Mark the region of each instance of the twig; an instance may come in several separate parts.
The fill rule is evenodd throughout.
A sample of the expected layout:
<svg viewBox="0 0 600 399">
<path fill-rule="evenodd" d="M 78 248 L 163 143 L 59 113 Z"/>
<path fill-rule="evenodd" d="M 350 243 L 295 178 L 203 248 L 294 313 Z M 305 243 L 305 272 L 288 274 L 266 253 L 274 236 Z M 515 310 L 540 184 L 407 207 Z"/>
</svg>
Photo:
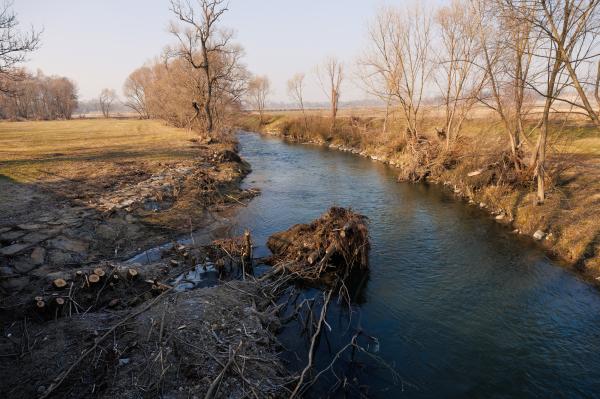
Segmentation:
<svg viewBox="0 0 600 399">
<path fill-rule="evenodd" d="M 54 381 L 38 399 L 44 399 L 50 396 L 64 381 L 69 374 L 90 354 L 97 348 L 99 344 L 116 330 L 120 326 L 126 322 L 148 310 L 167 294 L 173 288 L 171 287 L 163 292 L 148 304 L 137 311 L 132 313 L 124 318 L 109 329 L 106 333 L 96 340 L 93 346 L 86 351 L 64 372 L 58 375 L 54 380 Z"/>
<path fill-rule="evenodd" d="M 312 367 L 314 359 L 314 352 L 317 339 L 320 334 L 321 330 L 327 311 L 328 304 L 332 295 L 333 289 L 330 289 L 328 293 L 327 297 L 322 307 L 320 316 L 316 331 L 315 332 L 312 337 L 308 357 L 308 362 L 307 366 L 303 370 L 299 380 L 294 390 L 290 396 L 290 399 L 292 399 L 296 397 L 304 381 L 306 374 Z"/>
<path fill-rule="evenodd" d="M 204 398 L 205 399 L 211 399 L 216 393 L 217 388 L 225 374 L 234 361 L 236 355 L 238 351 L 242 345 L 242 341 L 240 341 L 239 345 L 223 368 L 219 374 L 211 384 Z"/>
</svg>

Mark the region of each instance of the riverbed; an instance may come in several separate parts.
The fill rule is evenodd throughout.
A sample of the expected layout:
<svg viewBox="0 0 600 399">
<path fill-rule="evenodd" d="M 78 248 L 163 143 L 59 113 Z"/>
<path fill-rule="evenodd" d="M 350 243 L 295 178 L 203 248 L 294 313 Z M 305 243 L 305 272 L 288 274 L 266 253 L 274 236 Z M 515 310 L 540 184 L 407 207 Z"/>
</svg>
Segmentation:
<svg viewBox="0 0 600 399">
<path fill-rule="evenodd" d="M 320 345 L 319 352 L 325 358 L 330 349 L 342 346 L 357 327 L 379 340 L 370 350 L 395 368 L 401 378 L 397 380 L 380 364 L 368 357 L 351 367 L 359 384 L 369 384 L 368 395 L 372 397 L 563 397 L 595 397 L 600 389 L 600 292 L 549 258 L 532 242 L 517 236 L 479 209 L 457 200 L 437 186 L 396 182 L 397 171 L 385 165 L 353 155 L 317 146 L 293 144 L 251 133 L 240 133 L 239 138 L 242 157 L 252 165 L 253 171 L 245 180 L 245 186 L 261 188 L 262 194 L 238 211 L 234 221 L 237 233 L 248 227 L 259 246 L 273 233 L 286 229 L 293 224 L 310 222 L 333 205 L 350 207 L 368 217 L 372 246 L 370 258 L 371 273 L 353 288 L 351 319 L 345 307 L 334 308 L 329 320 L 334 330 Z M 291 354 L 306 352 L 306 339 L 300 338 L 292 325 L 281 331 L 279 339 L 288 350 L 286 357 L 292 368 L 302 369 L 304 360 Z M 334 385 L 337 379 L 330 375 L 320 387 L 321 391 Z M 261 245 L 256 255 L 266 254 L 266 249 Z M 326 366 L 323 359 L 317 366 Z"/>
</svg>

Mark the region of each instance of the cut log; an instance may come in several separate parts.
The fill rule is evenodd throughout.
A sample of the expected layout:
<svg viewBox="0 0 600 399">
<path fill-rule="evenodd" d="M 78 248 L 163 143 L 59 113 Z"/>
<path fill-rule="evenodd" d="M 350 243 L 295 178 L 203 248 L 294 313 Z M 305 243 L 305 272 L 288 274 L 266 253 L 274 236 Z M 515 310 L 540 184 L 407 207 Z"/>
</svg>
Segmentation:
<svg viewBox="0 0 600 399">
<path fill-rule="evenodd" d="M 91 274 L 88 278 L 88 282 L 91 284 L 95 284 L 99 282 L 101 277 L 96 274 Z"/>
<path fill-rule="evenodd" d="M 131 279 L 135 279 L 138 275 L 138 271 L 137 270 L 133 268 L 129 268 L 127 274 L 128 279 L 133 280 Z"/>
<path fill-rule="evenodd" d="M 340 235 L 343 239 L 344 238 L 350 235 L 353 228 L 354 227 L 352 223 L 350 222 L 349 222 L 345 224 L 341 230 Z"/>
<path fill-rule="evenodd" d="M 244 258 L 250 260 L 248 259 L 252 259 L 252 248 L 251 235 L 250 233 L 247 229 L 244 234 L 244 243 L 245 241 L 244 248 Z"/>
<path fill-rule="evenodd" d="M 44 300 L 45 299 L 41 296 L 36 296 L 34 299 L 35 302 L 39 302 Z"/>
<path fill-rule="evenodd" d="M 101 278 L 105 276 L 105 271 L 101 268 L 95 268 L 94 270 L 94 274 Z"/>
<path fill-rule="evenodd" d="M 65 303 L 65 299 L 60 297 L 59 297 L 55 299 L 55 304 L 60 307 L 62 307 Z"/>
<path fill-rule="evenodd" d="M 313 252 L 308 256 L 307 260 L 310 265 L 312 265 L 316 264 L 318 260 L 321 256 L 321 251 L 319 250 L 317 250 Z"/>
<path fill-rule="evenodd" d="M 36 303 L 36 307 L 39 311 L 43 311 L 45 308 L 45 303 L 42 299 L 42 301 L 37 301 Z"/>
<path fill-rule="evenodd" d="M 180 262 L 174 259 L 171 259 L 170 262 L 171 266 L 175 267 L 179 266 L 180 263 L 178 263 Z"/>
<path fill-rule="evenodd" d="M 477 176 L 481 174 L 486 170 L 484 169 L 481 169 L 468 173 L 468 177 L 472 177 Z"/>
<path fill-rule="evenodd" d="M 58 289 L 62 289 L 66 287 L 67 286 L 67 282 L 63 279 L 59 278 L 60 279 L 55 279 L 53 282 L 54 287 Z"/>
</svg>

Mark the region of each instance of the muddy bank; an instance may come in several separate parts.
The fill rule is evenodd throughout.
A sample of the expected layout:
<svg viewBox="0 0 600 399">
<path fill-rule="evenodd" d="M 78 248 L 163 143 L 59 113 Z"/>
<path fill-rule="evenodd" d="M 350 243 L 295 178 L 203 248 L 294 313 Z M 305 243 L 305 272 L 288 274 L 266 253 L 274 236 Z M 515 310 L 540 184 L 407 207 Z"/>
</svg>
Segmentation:
<svg viewBox="0 0 600 399">
<path fill-rule="evenodd" d="M 215 287 L 179 293 L 166 292 L 131 311 L 120 310 L 96 312 L 64 318 L 42 324 L 26 320 L 14 323 L 4 329 L 0 347 L 3 358 L 0 368 L 0 392 L 4 398 L 60 397 L 64 398 L 105 397 L 133 398 L 142 396 L 183 398 L 196 397 L 282 397 L 287 373 L 277 356 L 279 348 L 273 334 L 279 322 L 272 312 L 271 305 L 260 293 L 260 285 L 235 281 Z M 211 388 L 214 394 L 206 396 Z"/>
<path fill-rule="evenodd" d="M 39 293 L 38 286 L 52 275 L 73 271 L 106 260 L 123 260 L 142 250 L 179 237 L 183 234 L 213 225 L 218 217 L 257 193 L 239 190 L 239 182 L 251 169 L 238 155 L 235 142 L 213 142 L 195 142 L 196 155 L 193 159 L 169 162 L 156 162 L 106 163 L 103 167 L 78 171 L 77 178 L 44 181 L 34 184 L 21 184 L 8 179 L 0 179 L 0 191 L 4 193 L 0 211 L 0 310 L 8 311 L 21 303 L 23 297 L 29 298 Z"/>
<path fill-rule="evenodd" d="M 534 242 L 543 247 L 550 256 L 558 259 L 594 284 L 600 284 L 600 243 L 598 239 L 599 230 L 594 217 L 599 210 L 600 187 L 597 183 L 600 173 L 597 160 L 561 156 L 551 157 L 550 162 L 555 178 L 546 203 L 536 206 L 534 189 L 525 184 L 510 185 L 510 172 L 502 171 L 502 160 L 494 159 L 494 154 L 502 154 L 502 139 L 494 140 L 486 136 L 469 144 L 462 142 L 461 153 L 455 154 L 457 161 L 449 162 L 441 158 L 431 159 L 432 167 L 417 166 L 418 171 L 426 181 L 442 185 L 448 192 L 472 206 L 480 208 L 512 232 Z M 398 169 L 401 177 L 415 171 L 415 159 L 405 152 L 396 134 L 389 134 L 384 137 L 378 132 L 373 132 L 373 137 L 364 139 L 362 130 L 356 133 L 348 121 L 340 120 L 340 131 L 333 134 L 327 128 L 327 135 L 320 131 L 313 134 L 301 133 L 302 129 L 295 118 L 277 117 L 259 129 L 251 122 L 245 121 L 241 124 L 251 126 L 265 134 L 281 137 L 290 142 L 320 145 L 336 150 L 347 152 L 387 164 Z M 481 148 L 493 148 L 488 152 L 482 153 Z"/>
</svg>

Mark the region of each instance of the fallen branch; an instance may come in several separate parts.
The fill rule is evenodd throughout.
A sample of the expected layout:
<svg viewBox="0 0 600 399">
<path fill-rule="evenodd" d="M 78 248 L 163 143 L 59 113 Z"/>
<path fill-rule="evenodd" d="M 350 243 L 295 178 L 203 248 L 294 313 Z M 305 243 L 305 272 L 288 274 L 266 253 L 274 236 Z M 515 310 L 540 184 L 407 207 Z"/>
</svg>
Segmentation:
<svg viewBox="0 0 600 399">
<path fill-rule="evenodd" d="M 238 351 L 242 346 L 242 342 L 241 340 L 238 346 L 225 365 L 222 370 L 219 374 L 211 384 L 204 398 L 205 399 L 209 399 L 213 398 L 216 393 L 217 388 L 219 385 L 223 377 L 234 361 L 236 355 Z"/>
<path fill-rule="evenodd" d="M 292 399 L 296 397 L 304 381 L 306 375 L 308 371 L 312 368 L 314 359 L 314 353 L 317 339 L 320 334 L 325 317 L 327 313 L 328 304 L 334 289 L 329 290 L 329 291 L 322 308 L 316 331 L 315 332 L 312 337 L 308 357 L 308 362 L 307 366 L 303 370 L 299 380 L 294 390 L 290 396 L 290 399 Z"/>
</svg>

